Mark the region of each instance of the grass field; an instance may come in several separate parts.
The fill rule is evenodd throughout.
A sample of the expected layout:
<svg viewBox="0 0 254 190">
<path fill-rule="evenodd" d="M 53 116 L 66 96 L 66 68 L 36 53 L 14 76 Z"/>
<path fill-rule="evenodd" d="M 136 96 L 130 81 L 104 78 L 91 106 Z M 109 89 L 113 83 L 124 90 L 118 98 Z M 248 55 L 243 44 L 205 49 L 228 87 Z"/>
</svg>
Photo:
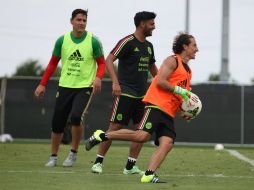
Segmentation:
<svg viewBox="0 0 254 190">
<path fill-rule="evenodd" d="M 147 190 L 156 189 L 161 190 L 165 189 L 169 190 L 254 190 L 254 166 L 246 162 L 240 160 L 230 155 L 226 150 L 220 151 L 214 151 L 212 147 L 187 147 L 176 145 L 161 167 L 157 172 L 161 179 L 168 182 L 164 184 L 140 184 L 140 177 L 136 175 L 130 176 L 123 175 L 122 171 L 125 165 L 128 153 L 128 146 L 116 144 L 111 147 L 104 162 L 103 174 L 99 175 L 90 173 L 90 169 L 96 155 L 97 147 L 93 149 L 89 152 L 85 152 L 83 145 L 80 147 L 78 159 L 76 165 L 71 168 L 63 168 L 61 165 L 69 150 L 69 145 L 61 146 L 59 155 L 58 166 L 54 168 L 43 167 L 48 158 L 50 145 L 47 143 L 35 143 L 15 142 L 13 143 L 0 144 L 0 190 L 97 190 Z M 143 148 L 137 164 L 141 168 L 145 170 L 150 156 L 155 147 L 147 145 Z M 253 160 L 254 158 L 254 152 L 253 148 L 235 148 L 237 151 Z"/>
</svg>

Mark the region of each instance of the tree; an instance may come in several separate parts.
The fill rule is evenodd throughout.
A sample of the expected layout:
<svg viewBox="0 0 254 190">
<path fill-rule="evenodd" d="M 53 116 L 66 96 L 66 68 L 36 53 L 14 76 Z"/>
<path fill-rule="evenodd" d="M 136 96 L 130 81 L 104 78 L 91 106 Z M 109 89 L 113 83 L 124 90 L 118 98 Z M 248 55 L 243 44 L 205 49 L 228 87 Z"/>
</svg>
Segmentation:
<svg viewBox="0 0 254 190">
<path fill-rule="evenodd" d="M 208 81 L 220 81 L 220 75 L 218 74 L 213 73 L 209 75 Z"/>
<path fill-rule="evenodd" d="M 254 84 L 254 78 L 252 78 L 251 81 L 252 84 Z"/>
<path fill-rule="evenodd" d="M 42 75 L 44 70 L 43 69 L 41 65 L 39 65 L 38 60 L 27 60 L 17 67 L 16 71 L 13 76 L 40 76 Z"/>
<path fill-rule="evenodd" d="M 44 69 L 42 65 L 40 65 L 38 60 L 34 60 L 30 59 L 22 63 L 17 67 L 16 72 L 12 75 L 15 76 L 42 76 L 45 71 L 45 67 Z M 59 77 L 61 73 L 61 68 L 59 67 L 57 67 L 53 75 L 55 77 Z"/>
</svg>

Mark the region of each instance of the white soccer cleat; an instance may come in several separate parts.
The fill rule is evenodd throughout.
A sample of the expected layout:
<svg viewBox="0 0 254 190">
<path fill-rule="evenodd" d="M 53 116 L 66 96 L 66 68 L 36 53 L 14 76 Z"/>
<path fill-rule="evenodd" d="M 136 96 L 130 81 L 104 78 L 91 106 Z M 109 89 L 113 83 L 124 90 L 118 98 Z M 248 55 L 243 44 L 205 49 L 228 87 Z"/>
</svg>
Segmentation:
<svg viewBox="0 0 254 190">
<path fill-rule="evenodd" d="M 57 163 L 57 157 L 55 156 L 50 156 L 49 161 L 44 165 L 47 167 L 55 167 Z"/>
<path fill-rule="evenodd" d="M 92 174 L 93 173 L 96 173 L 101 174 L 102 172 L 102 164 L 100 163 L 96 163 L 98 164 L 94 164 L 91 169 Z"/>
<path fill-rule="evenodd" d="M 76 161 L 77 157 L 77 153 L 70 152 L 68 156 L 63 163 L 63 166 L 66 167 L 72 167 Z"/>
</svg>

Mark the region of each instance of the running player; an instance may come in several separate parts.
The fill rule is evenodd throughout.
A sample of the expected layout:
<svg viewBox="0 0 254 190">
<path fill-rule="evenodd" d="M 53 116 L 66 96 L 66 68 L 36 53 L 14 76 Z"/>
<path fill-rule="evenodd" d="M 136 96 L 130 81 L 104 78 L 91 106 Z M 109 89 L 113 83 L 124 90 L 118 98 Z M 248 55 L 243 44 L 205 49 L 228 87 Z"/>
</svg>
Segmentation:
<svg viewBox="0 0 254 190">
<path fill-rule="evenodd" d="M 190 83 L 192 75 L 191 69 L 189 68 L 188 63 L 190 59 L 195 59 L 195 56 L 198 51 L 197 45 L 194 36 L 185 33 L 181 33 L 174 39 L 173 48 L 174 55 L 167 57 L 161 66 L 156 76 L 153 80 L 143 100 L 146 104 L 145 112 L 138 128 L 141 130 L 134 131 L 126 129 L 123 129 L 116 131 L 105 132 L 98 130 L 90 137 L 86 143 L 86 149 L 89 150 L 98 143 L 111 140 L 121 140 L 132 141 L 140 143 L 144 143 L 151 139 L 153 133 L 155 133 L 155 143 L 158 147 L 157 148 L 151 157 L 147 169 L 141 179 L 141 182 L 146 183 L 157 183 L 161 182 L 155 174 L 156 169 L 160 166 L 167 155 L 173 147 L 176 136 L 174 125 L 174 118 L 179 109 L 181 103 L 183 99 L 187 100 L 189 95 L 191 94 L 190 89 Z M 191 118 L 182 117 L 187 120 Z"/>
<path fill-rule="evenodd" d="M 127 125 L 132 118 L 133 123 L 136 127 L 140 121 L 144 112 L 144 105 L 142 101 L 147 89 L 147 80 L 149 71 L 154 77 L 157 73 L 157 69 L 155 62 L 153 47 L 152 43 L 146 40 L 146 37 L 151 36 L 152 32 L 155 28 L 155 21 L 156 13 L 143 11 L 135 14 L 134 21 L 136 28 L 134 34 L 129 35 L 120 40 L 108 56 L 106 60 L 106 65 L 110 76 L 112 80 L 112 93 L 115 98 L 112 110 L 108 132 L 118 130 Z M 123 171 L 124 174 L 143 174 L 143 172 L 135 165 L 137 158 L 142 146 L 142 143 L 133 142 L 130 146 L 129 156 L 124 170 Z M 111 140 L 110 140 L 100 144 L 95 162 L 91 169 L 92 172 L 97 173 L 102 173 L 102 166 L 103 160 L 111 144 Z M 117 77 L 112 63 L 118 58 L 118 77 Z"/>
</svg>

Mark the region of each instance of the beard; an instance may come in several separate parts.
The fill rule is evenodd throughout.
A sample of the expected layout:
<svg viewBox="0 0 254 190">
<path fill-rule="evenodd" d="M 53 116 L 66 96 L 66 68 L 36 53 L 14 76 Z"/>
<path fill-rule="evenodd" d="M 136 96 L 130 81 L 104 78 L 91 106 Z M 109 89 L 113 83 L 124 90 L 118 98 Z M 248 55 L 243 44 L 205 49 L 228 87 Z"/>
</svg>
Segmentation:
<svg viewBox="0 0 254 190">
<path fill-rule="evenodd" d="M 152 30 L 148 30 L 144 32 L 144 35 L 147 37 L 152 36 Z"/>
</svg>

